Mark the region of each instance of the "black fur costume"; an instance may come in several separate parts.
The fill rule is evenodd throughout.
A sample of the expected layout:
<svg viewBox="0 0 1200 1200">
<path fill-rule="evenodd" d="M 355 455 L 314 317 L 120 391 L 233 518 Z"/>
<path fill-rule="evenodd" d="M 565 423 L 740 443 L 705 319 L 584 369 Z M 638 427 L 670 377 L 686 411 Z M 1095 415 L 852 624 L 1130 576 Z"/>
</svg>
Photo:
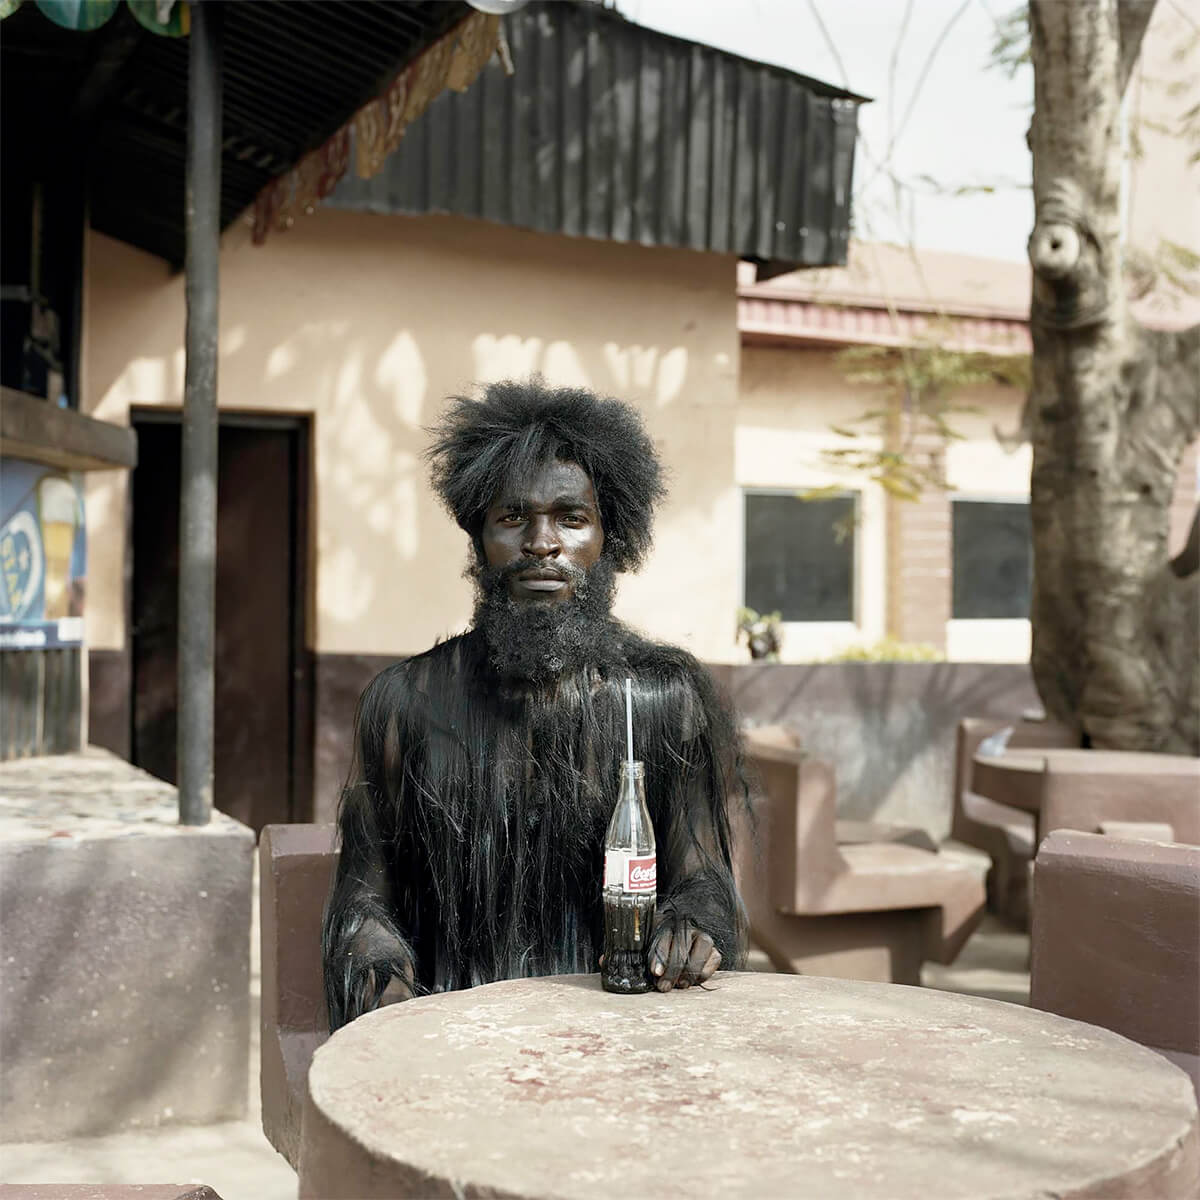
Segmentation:
<svg viewBox="0 0 1200 1200">
<path fill-rule="evenodd" d="M 474 629 L 383 671 L 364 691 L 356 718 L 355 758 L 339 810 L 341 857 L 325 916 L 323 950 L 331 1029 L 375 1007 L 392 979 L 403 982 L 401 994 L 464 988 L 505 978 L 596 970 L 603 943 L 601 885 L 604 834 L 615 800 L 624 744 L 624 679 L 632 676 L 638 758 L 645 763 L 647 799 L 658 842 L 658 923 L 691 921 L 713 939 L 726 968 L 739 965 L 745 952 L 742 912 L 732 879 L 728 810 L 738 769 L 735 726 L 702 667 L 686 651 L 644 640 L 607 615 L 612 573 L 639 564 L 649 545 L 652 509 L 662 493 L 657 458 L 634 410 L 618 402 L 534 382 L 491 385 L 482 401 L 458 400 L 444 419 L 431 453 L 435 486 L 482 556 L 480 529 L 491 499 L 556 458 L 583 466 L 596 492 L 606 541 L 590 605 L 599 611 L 567 627 L 568 652 L 515 672 L 489 642 L 488 608 L 507 605 L 486 569 L 473 568 L 481 593 Z"/>
</svg>

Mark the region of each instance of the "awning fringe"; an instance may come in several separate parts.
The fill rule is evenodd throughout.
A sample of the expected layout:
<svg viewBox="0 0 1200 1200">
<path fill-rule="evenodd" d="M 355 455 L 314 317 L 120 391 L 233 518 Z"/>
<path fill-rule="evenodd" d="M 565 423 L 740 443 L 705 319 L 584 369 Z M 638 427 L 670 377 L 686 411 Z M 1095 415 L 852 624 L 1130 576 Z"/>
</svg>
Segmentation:
<svg viewBox="0 0 1200 1200">
<path fill-rule="evenodd" d="M 363 179 L 373 177 L 400 143 L 408 126 L 425 112 L 431 101 L 446 88 L 463 92 L 473 83 L 497 49 L 500 33 L 500 16 L 475 12 L 404 68 L 379 96 L 365 105 L 321 147 L 305 156 L 296 166 L 262 189 L 253 206 L 253 242 L 262 244 L 272 230 L 282 232 L 291 227 L 300 213 L 312 213 L 319 202 L 331 193 L 349 168 L 352 140 L 356 174 Z"/>
</svg>

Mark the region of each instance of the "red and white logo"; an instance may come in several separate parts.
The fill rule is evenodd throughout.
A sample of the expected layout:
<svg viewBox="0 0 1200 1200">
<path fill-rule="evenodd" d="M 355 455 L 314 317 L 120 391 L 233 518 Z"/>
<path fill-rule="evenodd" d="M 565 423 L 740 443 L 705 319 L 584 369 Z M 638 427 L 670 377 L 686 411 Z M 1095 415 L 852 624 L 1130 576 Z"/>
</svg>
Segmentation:
<svg viewBox="0 0 1200 1200">
<path fill-rule="evenodd" d="M 652 855 L 644 857 L 631 857 L 627 859 L 625 890 L 629 892 L 650 892 L 656 890 L 656 856 Z"/>
</svg>

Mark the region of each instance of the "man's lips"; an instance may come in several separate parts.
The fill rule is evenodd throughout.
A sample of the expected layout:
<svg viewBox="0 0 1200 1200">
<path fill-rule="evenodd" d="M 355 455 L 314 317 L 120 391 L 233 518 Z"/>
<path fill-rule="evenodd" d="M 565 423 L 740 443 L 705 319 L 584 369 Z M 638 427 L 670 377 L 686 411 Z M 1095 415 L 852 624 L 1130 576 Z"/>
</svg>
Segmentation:
<svg viewBox="0 0 1200 1200">
<path fill-rule="evenodd" d="M 519 588 L 527 591 L 553 593 L 565 588 L 567 582 L 562 576 L 556 573 L 542 571 L 517 574 L 513 580 Z"/>
<path fill-rule="evenodd" d="M 535 578 L 522 579 L 518 581 L 521 587 L 527 590 L 549 592 L 557 591 L 566 586 L 565 581 L 558 578 L 553 578 L 533 577 Z"/>
</svg>

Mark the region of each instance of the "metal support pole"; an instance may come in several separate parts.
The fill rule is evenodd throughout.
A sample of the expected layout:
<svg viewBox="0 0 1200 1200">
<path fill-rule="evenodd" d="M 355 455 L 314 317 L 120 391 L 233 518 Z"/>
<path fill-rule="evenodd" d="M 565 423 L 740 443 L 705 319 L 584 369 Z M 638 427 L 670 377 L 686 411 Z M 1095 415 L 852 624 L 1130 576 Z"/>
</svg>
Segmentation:
<svg viewBox="0 0 1200 1200">
<path fill-rule="evenodd" d="M 217 534 L 217 401 L 221 135 L 220 3 L 198 3 L 190 5 L 189 98 L 186 180 L 186 355 L 181 478 L 178 680 L 178 779 L 180 824 L 203 825 L 210 822 L 213 796 L 215 569 Z"/>
</svg>

